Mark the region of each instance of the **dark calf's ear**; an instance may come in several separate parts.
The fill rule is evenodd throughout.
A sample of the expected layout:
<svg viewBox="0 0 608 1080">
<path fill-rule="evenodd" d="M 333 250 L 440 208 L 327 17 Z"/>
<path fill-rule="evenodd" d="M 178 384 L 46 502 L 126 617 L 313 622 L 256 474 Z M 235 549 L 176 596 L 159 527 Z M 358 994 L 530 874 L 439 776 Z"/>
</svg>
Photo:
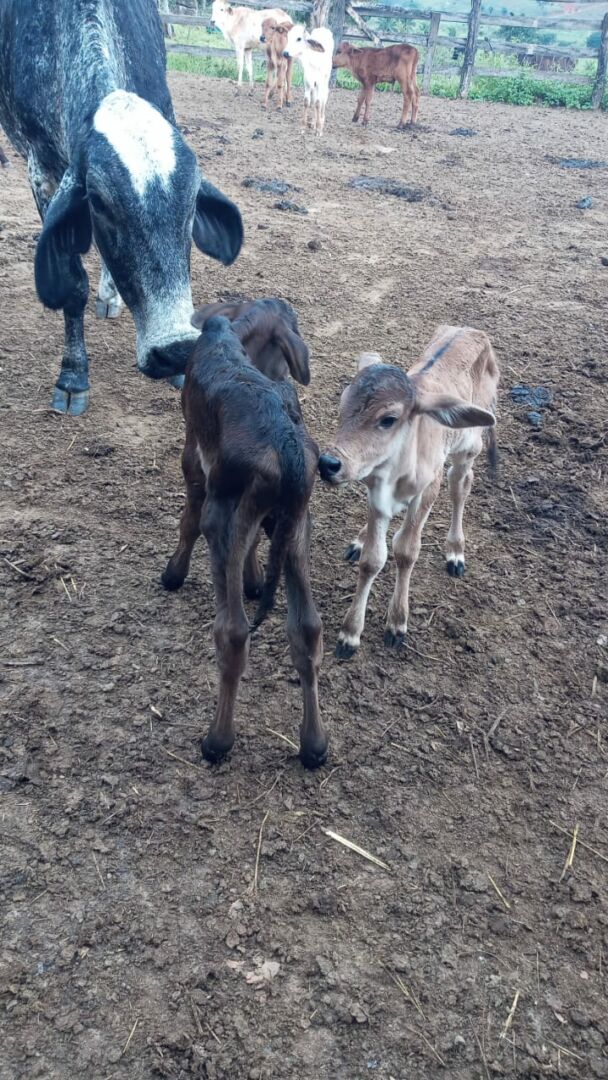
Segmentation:
<svg viewBox="0 0 608 1080">
<path fill-rule="evenodd" d="M 193 227 L 193 238 L 198 248 L 212 258 L 219 260 L 225 265 L 229 265 L 238 257 L 243 241 L 243 226 L 240 212 L 234 203 L 225 196 L 207 180 L 202 180 L 196 202 L 196 209 Z"/>
<path fill-rule="evenodd" d="M 314 39 L 309 38 L 307 41 L 307 45 L 314 51 L 320 52 L 324 53 L 325 51 L 324 46 L 319 42 Z"/>
<path fill-rule="evenodd" d="M 417 392 L 414 407 L 414 412 L 419 414 L 428 415 L 444 426 L 455 429 L 459 429 L 471 427 L 493 427 L 496 421 L 492 413 L 469 403 L 448 395 L 422 393 Z"/>
<path fill-rule="evenodd" d="M 34 266 L 36 287 L 39 298 L 46 307 L 57 309 L 63 307 L 81 277 L 73 271 L 73 262 L 76 257 L 87 252 L 92 242 L 92 228 L 90 214 L 84 186 L 77 181 L 71 173 L 67 172 L 48 207 L 36 250 Z"/>
<path fill-rule="evenodd" d="M 305 386 L 310 383 L 309 350 L 305 342 L 295 333 L 282 323 L 275 332 L 275 338 L 283 354 L 292 376 L 296 381 Z"/>
</svg>

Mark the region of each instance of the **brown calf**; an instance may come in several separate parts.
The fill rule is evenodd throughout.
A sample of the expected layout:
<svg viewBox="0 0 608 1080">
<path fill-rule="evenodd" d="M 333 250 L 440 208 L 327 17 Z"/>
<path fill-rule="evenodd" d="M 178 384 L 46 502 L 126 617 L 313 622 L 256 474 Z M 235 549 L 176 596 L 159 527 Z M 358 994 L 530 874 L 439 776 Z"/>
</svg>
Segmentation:
<svg viewBox="0 0 608 1080">
<path fill-rule="evenodd" d="M 202 744 L 203 757 L 215 763 L 223 758 L 234 744 L 234 710 L 239 683 L 247 662 L 251 629 L 243 606 L 243 582 L 246 562 L 262 527 L 271 538 L 267 569 L 253 626 L 257 627 L 272 607 L 279 580 L 284 572 L 287 597 L 287 631 L 293 663 L 300 677 L 303 697 L 303 718 L 300 730 L 300 757 L 305 767 L 316 768 L 326 760 L 327 738 L 319 716 L 318 673 L 322 657 L 322 628 L 310 587 L 310 518 L 308 507 L 318 460 L 318 449 L 305 428 L 295 390 L 288 381 L 273 382 L 253 366 L 238 337 L 247 315 L 232 324 L 223 316 L 208 317 L 188 365 L 182 398 L 187 433 L 182 461 L 186 487 L 186 502 L 180 525 L 180 542 L 161 579 L 167 589 L 179 588 L 187 575 L 192 549 L 201 531 L 208 542 L 216 603 L 214 634 L 220 681 L 217 711 Z M 291 367 L 289 352 L 284 358 Z"/>
<path fill-rule="evenodd" d="M 363 88 L 360 93 L 352 122 L 358 122 L 363 106 L 365 106 L 362 124 L 367 127 L 371 108 L 371 102 L 376 84 L 399 82 L 403 95 L 403 109 L 398 128 L 406 127 L 410 110 L 412 125 L 416 122 L 419 106 L 420 92 L 416 82 L 416 77 L 419 54 L 415 47 L 405 44 L 398 44 L 383 48 L 359 48 L 342 41 L 333 59 L 333 68 L 346 67 L 362 84 Z"/>
<path fill-rule="evenodd" d="M 274 18 L 267 18 L 262 24 L 262 33 L 259 42 L 267 44 L 267 72 L 265 92 L 263 107 L 267 109 L 271 97 L 276 89 L 277 93 L 277 108 L 282 109 L 284 104 L 291 106 L 291 90 L 293 59 L 283 56 L 286 46 L 288 33 L 294 24 L 290 21 L 278 21 Z"/>
<path fill-rule="evenodd" d="M 440 488 L 445 461 L 449 462 L 448 485 L 452 503 L 452 517 L 447 539 L 447 570 L 452 577 L 464 575 L 463 511 L 473 480 L 472 465 L 483 447 L 481 428 L 494 426 L 499 370 L 492 346 L 483 332 L 469 328 L 439 327 L 424 353 L 408 372 L 382 363 L 377 353 L 361 356 L 358 375 L 342 394 L 338 429 L 333 447 L 321 456 L 319 466 L 322 478 L 334 486 L 361 479 L 368 488 L 368 522 L 345 553 L 346 560 L 360 563 L 356 593 L 343 624 L 336 650 L 337 657 L 348 660 L 359 647 L 371 585 L 387 559 L 386 534 L 392 518 L 405 510 L 405 519 L 392 541 L 398 575 L 386 622 L 385 644 L 396 649 L 404 646 L 407 631 L 410 577 L 420 551 L 423 528 Z M 488 437 L 491 464 L 495 464 L 496 445 L 493 429 Z"/>
</svg>

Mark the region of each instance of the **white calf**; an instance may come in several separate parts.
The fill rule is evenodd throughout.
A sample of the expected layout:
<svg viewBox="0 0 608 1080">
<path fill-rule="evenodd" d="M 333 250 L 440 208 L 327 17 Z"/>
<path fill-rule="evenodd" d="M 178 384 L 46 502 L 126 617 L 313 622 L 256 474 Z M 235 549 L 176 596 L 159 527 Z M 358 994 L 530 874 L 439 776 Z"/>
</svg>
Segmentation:
<svg viewBox="0 0 608 1080">
<path fill-rule="evenodd" d="M 241 6 L 233 6 L 224 0 L 213 0 L 211 16 L 211 24 L 217 26 L 235 49 L 238 67 L 238 86 L 239 92 L 242 84 L 244 64 L 246 60 L 251 93 L 253 90 L 253 73 L 252 50 L 261 48 L 262 24 L 267 19 L 272 18 L 279 22 L 291 22 L 288 15 L 280 8 L 272 8 L 257 10 Z"/>
<path fill-rule="evenodd" d="M 329 92 L 329 83 L 331 75 L 334 44 L 334 39 L 330 30 L 324 27 L 314 29 L 309 33 L 302 24 L 297 24 L 289 31 L 284 57 L 298 59 L 302 67 L 304 79 L 304 100 L 303 129 L 311 126 L 317 135 L 321 135 L 324 127 L 326 105 Z M 311 123 L 308 112 L 311 107 L 313 111 Z"/>
</svg>

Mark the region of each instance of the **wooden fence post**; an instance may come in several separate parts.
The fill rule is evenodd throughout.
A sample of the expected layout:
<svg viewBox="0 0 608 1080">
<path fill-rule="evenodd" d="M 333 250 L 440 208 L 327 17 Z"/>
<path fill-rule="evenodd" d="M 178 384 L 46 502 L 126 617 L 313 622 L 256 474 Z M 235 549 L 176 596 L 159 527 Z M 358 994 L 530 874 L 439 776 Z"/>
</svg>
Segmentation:
<svg viewBox="0 0 608 1080">
<path fill-rule="evenodd" d="M 598 61 L 597 72 L 592 94 L 592 109 L 599 109 L 603 100 L 606 84 L 606 79 L 608 64 L 608 13 L 606 13 L 602 21 L 600 46 L 598 54 Z"/>
<path fill-rule="evenodd" d="M 169 0 L 158 0 L 158 8 L 161 14 L 170 14 Z M 170 39 L 174 37 L 175 33 L 173 25 L 169 23 L 163 23 L 164 36 Z"/>
<path fill-rule="evenodd" d="M 372 41 L 375 46 L 380 47 L 382 46 L 382 40 L 365 22 L 358 14 L 351 3 L 347 3 L 345 9 L 346 13 L 349 17 L 368 39 Z"/>
<path fill-rule="evenodd" d="M 476 52 L 481 4 L 481 0 L 472 0 L 468 23 L 468 32 L 460 78 L 459 97 L 466 98 L 468 95 L 472 78 Z"/>
<path fill-rule="evenodd" d="M 427 51 L 424 64 L 423 83 L 423 90 L 426 94 L 430 88 L 431 77 L 437 38 L 438 36 L 441 18 L 441 12 L 433 12 L 431 17 L 430 28 L 427 41 Z"/>
<path fill-rule="evenodd" d="M 311 18 L 311 28 L 326 26 L 331 30 L 334 38 L 335 48 L 339 45 L 343 38 L 344 34 L 345 13 L 347 0 L 314 0 Z M 337 78 L 337 70 L 333 69 L 331 74 L 330 81 L 330 86 L 335 87 Z"/>
</svg>

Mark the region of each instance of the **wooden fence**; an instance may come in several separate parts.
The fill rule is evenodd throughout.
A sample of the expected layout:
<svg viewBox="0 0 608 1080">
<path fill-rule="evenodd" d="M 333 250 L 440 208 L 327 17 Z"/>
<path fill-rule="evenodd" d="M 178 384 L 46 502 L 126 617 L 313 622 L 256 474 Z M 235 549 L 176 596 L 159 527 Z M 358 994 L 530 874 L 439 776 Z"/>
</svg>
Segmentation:
<svg viewBox="0 0 608 1080">
<path fill-rule="evenodd" d="M 513 68 L 476 67 L 476 52 L 503 54 L 543 59 L 558 66 L 563 57 L 574 65 L 579 58 L 596 58 L 597 68 L 595 77 L 559 70 L 534 70 L 534 79 L 593 85 L 591 106 L 596 109 L 601 106 L 605 92 L 608 63 L 608 9 L 601 20 L 565 17 L 560 15 L 536 18 L 482 14 L 480 0 L 472 0 L 469 13 L 438 10 L 418 10 L 379 4 L 348 2 L 341 4 L 338 25 L 341 30 L 336 37 L 356 42 L 369 42 L 378 45 L 402 41 L 426 47 L 426 53 L 423 66 L 423 90 L 428 91 L 432 75 L 460 75 L 459 97 L 467 98 L 473 77 L 509 77 L 518 74 Z M 540 30 L 600 31 L 600 48 L 567 49 L 534 43 L 510 42 L 491 36 L 491 27 L 525 27 Z M 316 25 L 325 21 L 331 0 L 283 0 L 280 6 L 287 11 L 310 17 Z M 380 22 L 391 20 L 429 22 L 428 32 L 398 34 L 372 29 L 367 21 L 371 18 Z M 167 13 L 168 0 L 158 0 L 162 19 L 165 25 L 210 26 L 210 17 Z M 220 57 L 235 56 L 232 49 L 176 43 L 167 41 L 167 50 L 171 52 Z M 462 53 L 462 64 L 439 67 L 434 66 L 437 46 L 445 46 Z M 451 37 L 440 34 L 442 19 L 445 23 L 463 24 L 463 37 Z M 238 0 L 241 4 L 255 8 L 264 7 L 264 0 Z M 553 6 L 563 6 L 556 0 L 540 0 Z M 594 0 L 577 0 L 577 4 L 594 2 Z M 336 26 L 335 11 L 330 25 Z"/>
</svg>

